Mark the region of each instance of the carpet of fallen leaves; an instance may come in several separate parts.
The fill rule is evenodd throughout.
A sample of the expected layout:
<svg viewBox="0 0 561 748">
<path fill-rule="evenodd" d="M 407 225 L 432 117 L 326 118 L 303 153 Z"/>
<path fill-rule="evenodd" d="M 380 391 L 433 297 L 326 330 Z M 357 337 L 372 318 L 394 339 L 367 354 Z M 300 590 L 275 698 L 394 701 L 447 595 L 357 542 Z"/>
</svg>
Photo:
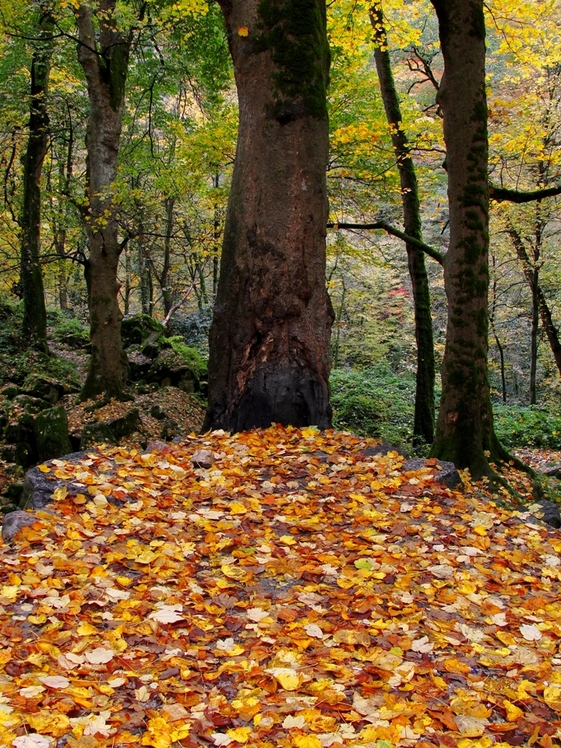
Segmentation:
<svg viewBox="0 0 561 748">
<path fill-rule="evenodd" d="M 550 748 L 561 741 L 561 533 L 481 499 L 469 484 L 463 494 L 436 483 L 434 460 L 417 472 L 402 471 L 403 458 L 394 452 L 374 456 L 371 442 L 347 434 L 276 428 L 233 435 L 220 432 L 185 439 L 181 444 L 157 444 L 151 452 L 113 448 L 90 451 L 78 465 L 55 459 L 42 467 L 45 474 L 80 484 L 78 494 L 57 489 L 52 509 L 39 511 L 36 524 L 21 530 L 12 546 L 0 545 L 0 745 L 21 748 L 94 748 L 102 746 L 314 748 L 421 746 L 481 748 L 533 745 Z M 190 458 L 200 448 L 214 451 L 216 461 L 210 469 L 195 468 Z"/>
</svg>

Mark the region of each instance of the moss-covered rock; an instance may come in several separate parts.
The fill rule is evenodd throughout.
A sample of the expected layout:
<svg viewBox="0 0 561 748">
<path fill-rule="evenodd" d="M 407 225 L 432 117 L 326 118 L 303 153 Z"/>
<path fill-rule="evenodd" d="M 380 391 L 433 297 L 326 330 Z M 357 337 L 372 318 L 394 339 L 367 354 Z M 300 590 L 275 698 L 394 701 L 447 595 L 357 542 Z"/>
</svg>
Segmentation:
<svg viewBox="0 0 561 748">
<path fill-rule="evenodd" d="M 124 348 L 126 348 L 132 345 L 142 345 L 149 338 L 152 333 L 158 333 L 162 334 L 165 328 L 162 324 L 145 313 L 123 318 L 121 325 L 121 334 Z"/>
<path fill-rule="evenodd" d="M 82 430 L 80 440 L 80 448 L 83 450 L 97 443 L 107 443 L 112 444 L 116 442 L 116 438 L 111 429 L 107 423 L 95 423 L 93 424 L 87 424 Z"/>
<path fill-rule="evenodd" d="M 158 356 L 153 362 L 146 376 L 146 381 L 150 383 L 154 382 L 164 386 L 174 386 L 182 390 L 187 393 L 192 393 L 198 391 L 200 387 L 200 380 L 194 366 L 186 361 L 184 356 L 175 350 L 171 349 L 167 349 L 160 352 Z"/>
<path fill-rule="evenodd" d="M 60 406 L 47 409 L 38 414 L 34 421 L 33 428 L 39 461 L 43 461 L 49 459 L 62 456 L 72 452 L 72 447 L 69 436 L 67 415 L 63 407 Z"/>
<path fill-rule="evenodd" d="M 51 377 L 46 376 L 39 373 L 30 373 L 25 380 L 22 388 L 25 394 L 44 400 L 54 405 L 60 400 L 62 396 L 70 391 L 68 386 Z"/>
<path fill-rule="evenodd" d="M 80 448 L 83 449 L 96 443 L 117 443 L 120 438 L 128 436 L 138 429 L 141 424 L 139 409 L 132 407 L 124 414 L 117 417 L 86 425 L 82 430 L 80 438 Z"/>
<path fill-rule="evenodd" d="M 51 404 L 40 398 L 36 398 L 25 394 L 21 394 L 14 398 L 8 405 L 5 412 L 6 416 L 6 423 L 4 433 L 4 439 L 9 444 L 16 444 L 20 442 L 25 442 L 33 447 L 35 442 L 33 430 L 36 417 L 42 411 L 51 407 Z M 18 464 L 28 465 L 25 464 L 18 461 Z"/>
<path fill-rule="evenodd" d="M 108 423 L 111 430 L 117 439 L 132 434 L 140 425 L 140 414 L 138 408 L 132 408 L 123 416 L 115 419 Z"/>
</svg>

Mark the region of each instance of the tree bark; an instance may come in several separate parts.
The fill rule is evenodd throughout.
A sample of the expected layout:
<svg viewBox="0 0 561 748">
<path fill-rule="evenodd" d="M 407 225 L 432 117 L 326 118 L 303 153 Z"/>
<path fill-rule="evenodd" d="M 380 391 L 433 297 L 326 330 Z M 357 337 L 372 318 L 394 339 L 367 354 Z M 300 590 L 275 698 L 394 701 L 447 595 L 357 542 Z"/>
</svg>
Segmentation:
<svg viewBox="0 0 561 748">
<path fill-rule="evenodd" d="M 22 328 L 23 335 L 28 344 L 44 352 L 48 352 L 47 337 L 47 323 L 42 270 L 40 262 L 41 190 L 40 184 L 43 164 L 49 145 L 49 119 L 47 107 L 48 86 L 53 45 L 52 35 L 54 26 L 52 15 L 49 9 L 41 7 L 38 28 L 38 39 L 32 56 L 31 69 L 29 136 L 24 159 L 24 188 L 21 221 L 21 242 L 20 279 L 24 309 Z"/>
<path fill-rule="evenodd" d="M 325 0 L 219 0 L 226 22 L 239 99 L 240 119 L 236 157 L 227 214 L 216 303 L 210 337 L 209 404 L 204 428 L 222 428 L 236 431 L 278 423 L 302 426 L 313 424 L 325 429 L 331 425 L 328 384 L 329 366 L 329 341 L 333 315 L 325 284 L 325 242 L 327 215 L 326 169 L 328 150 L 328 128 L 326 93 L 330 57 L 326 33 Z"/>
<path fill-rule="evenodd" d="M 110 190 L 116 175 L 123 112 L 130 39 L 117 31 L 114 16 L 116 0 L 100 0 L 97 9 L 99 32 L 95 32 L 92 7 L 84 4 L 77 7 L 76 16 L 79 37 L 78 58 L 86 77 L 90 110 L 88 120 L 86 141 L 87 151 L 87 198 L 86 225 L 89 255 L 86 266 L 92 352 L 88 374 L 80 397 L 86 399 L 104 393 L 107 397 L 120 396 L 125 386 L 127 373 L 127 360 L 123 350 L 121 336 L 121 313 L 118 302 L 119 285 L 117 279 L 118 262 L 122 248 L 119 242 L 116 212 Z"/>
<path fill-rule="evenodd" d="M 485 475 L 495 477 L 488 462 L 505 460 L 509 456 L 495 437 L 488 379 L 488 330 L 489 246 L 488 223 L 489 208 L 487 110 L 485 86 L 485 35 L 483 0 L 431 0 L 438 16 L 441 47 L 444 59 L 444 74 L 437 98 L 443 111 L 445 140 L 447 152 L 448 190 L 450 218 L 450 245 L 444 261 L 445 286 L 448 302 L 448 316 L 445 351 L 442 369 L 442 395 L 432 456 L 451 461 L 461 468 L 468 468 L 476 480 Z"/>
<path fill-rule="evenodd" d="M 370 19 L 375 35 L 375 60 L 382 98 L 388 123 L 392 129 L 392 142 L 400 177 L 404 227 L 405 234 L 422 242 L 422 226 L 417 178 L 407 136 L 402 126 L 402 117 L 393 75 L 382 8 L 378 3 L 370 8 Z M 434 399 L 435 365 L 430 292 L 423 251 L 410 242 L 405 242 L 414 301 L 415 331 L 417 350 L 417 363 L 413 439 L 431 444 L 434 437 L 435 404 Z"/>
</svg>

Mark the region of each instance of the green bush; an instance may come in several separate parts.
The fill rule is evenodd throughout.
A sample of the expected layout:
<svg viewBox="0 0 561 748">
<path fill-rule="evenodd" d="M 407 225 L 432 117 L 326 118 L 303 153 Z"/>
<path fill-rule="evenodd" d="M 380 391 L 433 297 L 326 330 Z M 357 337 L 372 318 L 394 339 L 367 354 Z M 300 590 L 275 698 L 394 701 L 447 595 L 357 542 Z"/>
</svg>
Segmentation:
<svg viewBox="0 0 561 748">
<path fill-rule="evenodd" d="M 77 318 L 66 318 L 53 324 L 53 335 L 59 340 L 64 340 L 68 338 L 79 340 L 83 340 L 85 343 L 89 342 L 89 328 Z"/>
<path fill-rule="evenodd" d="M 352 432 L 359 435 L 381 438 L 383 442 L 397 446 L 411 444 L 412 431 L 415 383 L 413 373 L 406 371 L 398 374 L 392 371 L 386 362 L 382 362 L 376 366 L 365 370 L 338 369 L 333 371 L 330 379 L 331 395 L 335 428 Z"/>
<path fill-rule="evenodd" d="M 522 406 L 498 404 L 493 405 L 496 435 L 507 448 L 521 447 L 525 446 L 561 450 L 561 412 L 539 406 Z"/>
</svg>

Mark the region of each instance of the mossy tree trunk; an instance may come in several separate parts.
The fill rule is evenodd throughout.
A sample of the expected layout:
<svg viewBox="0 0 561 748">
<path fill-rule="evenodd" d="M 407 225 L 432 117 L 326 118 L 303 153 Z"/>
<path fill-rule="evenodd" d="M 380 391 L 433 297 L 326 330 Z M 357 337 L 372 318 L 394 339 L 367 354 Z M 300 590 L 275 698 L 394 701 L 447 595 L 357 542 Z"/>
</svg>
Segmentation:
<svg viewBox="0 0 561 748">
<path fill-rule="evenodd" d="M 441 46 L 444 59 L 444 74 L 438 96 L 444 119 L 444 132 L 447 154 L 450 242 L 444 265 L 448 312 L 445 352 L 442 369 L 442 397 L 431 455 L 451 462 L 462 468 L 469 468 L 474 479 L 493 474 L 488 461 L 500 461 L 509 457 L 495 436 L 488 378 L 488 330 L 489 246 L 488 223 L 489 208 L 487 110 L 485 86 L 485 35 L 483 0 L 431 0 L 438 16 Z"/>
<path fill-rule="evenodd" d="M 226 24 L 239 98 L 240 120 L 235 165 L 227 215 L 214 317 L 210 337 L 209 406 L 204 427 L 237 430 L 268 426 L 273 422 L 301 426 L 313 424 L 323 428 L 331 426 L 328 384 L 329 366 L 329 341 L 333 315 L 325 283 L 325 240 L 328 211 L 325 173 L 328 153 L 328 126 L 326 95 L 330 57 L 326 33 L 325 0 L 220 0 Z"/>
<path fill-rule="evenodd" d="M 116 0 L 100 0 L 96 9 L 97 28 L 94 22 L 94 10 L 91 5 L 82 4 L 75 10 L 79 37 L 78 58 L 86 78 L 89 103 L 89 111 L 86 140 L 87 152 L 87 192 L 88 202 L 85 214 L 88 243 L 88 257 L 85 270 L 88 292 L 92 353 L 88 374 L 81 394 L 82 400 L 103 393 L 108 397 L 121 395 L 126 382 L 127 362 L 121 339 L 121 313 L 118 302 L 117 270 L 122 247 L 119 241 L 116 208 L 112 198 L 111 187 L 116 175 L 125 93 L 125 87 L 131 39 L 118 31 L 115 16 Z"/>
<path fill-rule="evenodd" d="M 24 311 L 22 329 L 23 335 L 28 344 L 44 352 L 48 352 L 47 337 L 47 324 L 42 271 L 40 260 L 41 190 L 41 178 L 43 163 L 49 147 L 49 119 L 47 107 L 48 86 L 53 45 L 53 36 L 54 22 L 50 9 L 39 6 L 38 36 L 32 56 L 31 67 L 29 134 L 24 160 L 24 187 L 21 220 L 21 242 L 20 275 Z"/>
<path fill-rule="evenodd" d="M 401 111 L 392 71 L 382 8 L 379 3 L 370 8 L 370 18 L 375 36 L 375 62 L 387 120 L 392 129 L 392 142 L 400 177 L 405 235 L 423 241 L 418 186 L 415 169 L 407 136 L 403 129 Z M 413 291 L 417 356 L 416 388 L 413 435 L 431 445 L 434 437 L 435 406 L 434 397 L 435 371 L 433 333 L 430 294 L 424 251 L 406 241 L 409 272 Z"/>
</svg>

